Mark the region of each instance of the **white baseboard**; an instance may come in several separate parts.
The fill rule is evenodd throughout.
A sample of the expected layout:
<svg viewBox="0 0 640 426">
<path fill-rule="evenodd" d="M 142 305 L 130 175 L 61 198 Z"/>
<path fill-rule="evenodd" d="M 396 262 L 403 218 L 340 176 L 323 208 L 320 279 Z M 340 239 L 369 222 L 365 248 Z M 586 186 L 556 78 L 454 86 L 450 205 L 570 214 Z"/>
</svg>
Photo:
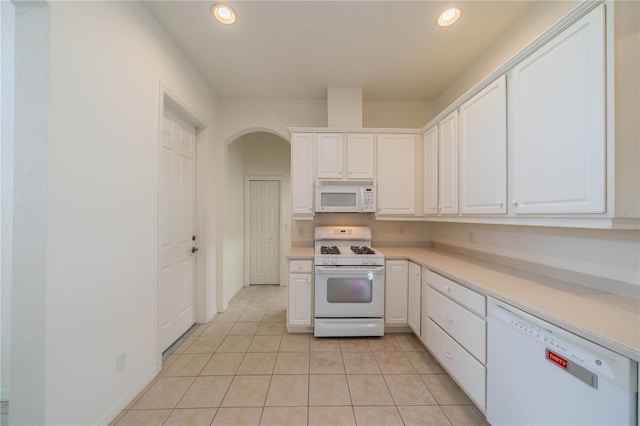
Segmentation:
<svg viewBox="0 0 640 426">
<path fill-rule="evenodd" d="M 156 378 L 160 371 L 155 371 L 150 374 L 143 380 L 141 384 L 126 394 L 104 414 L 100 420 L 94 423 L 98 425 L 108 425 L 115 420 L 126 407 Z"/>
</svg>

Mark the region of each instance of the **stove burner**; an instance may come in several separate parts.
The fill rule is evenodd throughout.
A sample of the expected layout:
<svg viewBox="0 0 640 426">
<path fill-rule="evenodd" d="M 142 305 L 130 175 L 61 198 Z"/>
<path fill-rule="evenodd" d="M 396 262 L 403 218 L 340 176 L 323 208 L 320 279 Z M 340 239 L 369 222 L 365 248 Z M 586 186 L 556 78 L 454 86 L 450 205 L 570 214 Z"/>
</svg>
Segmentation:
<svg viewBox="0 0 640 426">
<path fill-rule="evenodd" d="M 364 254 L 365 255 L 371 255 L 376 254 L 374 250 L 366 246 L 360 246 L 362 247 L 355 246 L 351 246 L 351 250 L 356 254 L 360 255 Z"/>
<path fill-rule="evenodd" d="M 326 254 L 335 255 L 340 254 L 340 252 L 337 246 L 321 246 L 320 251 L 321 254 Z"/>
</svg>

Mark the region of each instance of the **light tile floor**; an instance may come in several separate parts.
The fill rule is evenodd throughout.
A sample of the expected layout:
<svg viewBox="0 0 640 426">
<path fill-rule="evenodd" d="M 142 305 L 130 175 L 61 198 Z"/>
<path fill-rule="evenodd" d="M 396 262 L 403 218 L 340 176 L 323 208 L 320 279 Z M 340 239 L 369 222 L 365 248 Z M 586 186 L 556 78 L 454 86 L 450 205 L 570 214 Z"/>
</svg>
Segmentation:
<svg viewBox="0 0 640 426">
<path fill-rule="evenodd" d="M 231 302 L 228 310 L 216 316 L 210 323 L 198 325 L 164 362 L 162 372 L 112 423 L 117 426 L 134 425 L 423 425 L 487 425 L 485 418 L 431 356 L 415 336 L 408 334 L 389 334 L 379 338 L 315 338 L 309 334 L 287 334 L 285 326 L 287 287 L 256 286 L 244 288 Z"/>
</svg>

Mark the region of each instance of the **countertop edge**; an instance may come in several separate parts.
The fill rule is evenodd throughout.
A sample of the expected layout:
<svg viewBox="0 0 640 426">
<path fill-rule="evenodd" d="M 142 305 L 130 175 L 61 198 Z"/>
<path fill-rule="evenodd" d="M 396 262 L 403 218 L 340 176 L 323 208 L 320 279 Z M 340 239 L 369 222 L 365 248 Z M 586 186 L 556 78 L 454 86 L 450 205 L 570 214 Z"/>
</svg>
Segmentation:
<svg viewBox="0 0 640 426">
<path fill-rule="evenodd" d="M 458 262 L 467 262 L 469 267 L 480 268 L 486 271 L 499 273 L 509 277 L 509 272 L 513 273 L 514 280 L 521 280 L 520 271 L 489 262 L 437 249 L 414 247 L 383 247 L 378 250 L 385 256 L 385 260 L 408 260 L 441 274 L 485 296 L 493 298 L 513 306 L 539 318 L 604 347 L 640 363 L 640 341 L 637 347 L 633 347 L 599 332 L 594 331 L 568 318 L 557 315 L 534 303 L 528 303 L 520 298 L 514 297 L 477 282 L 466 279 L 462 276 L 437 264 L 439 262 L 426 260 L 417 256 L 443 256 L 448 259 Z M 296 247 L 290 249 L 286 256 L 288 260 L 313 260 L 315 250 L 311 247 Z M 535 281 L 542 289 L 547 288 L 550 293 L 559 290 L 548 283 L 557 283 L 575 290 L 581 286 L 540 276 Z M 606 294 L 607 297 L 612 298 L 616 301 L 631 300 L 620 296 Z M 523 272 L 521 273 L 528 278 L 536 278 L 536 274 Z M 602 291 L 585 288 L 586 293 L 598 292 L 605 295 Z M 640 302 L 636 320 L 640 325 Z"/>
</svg>

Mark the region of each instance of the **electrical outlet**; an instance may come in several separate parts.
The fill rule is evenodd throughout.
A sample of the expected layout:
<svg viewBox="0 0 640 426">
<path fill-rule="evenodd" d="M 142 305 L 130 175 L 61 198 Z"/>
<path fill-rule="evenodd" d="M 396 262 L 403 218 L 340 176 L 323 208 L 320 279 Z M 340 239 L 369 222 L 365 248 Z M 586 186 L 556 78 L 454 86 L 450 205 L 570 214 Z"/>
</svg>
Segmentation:
<svg viewBox="0 0 640 426">
<path fill-rule="evenodd" d="M 116 373 L 118 373 L 125 369 L 127 364 L 126 352 L 125 352 L 118 354 L 116 357 Z"/>
</svg>

